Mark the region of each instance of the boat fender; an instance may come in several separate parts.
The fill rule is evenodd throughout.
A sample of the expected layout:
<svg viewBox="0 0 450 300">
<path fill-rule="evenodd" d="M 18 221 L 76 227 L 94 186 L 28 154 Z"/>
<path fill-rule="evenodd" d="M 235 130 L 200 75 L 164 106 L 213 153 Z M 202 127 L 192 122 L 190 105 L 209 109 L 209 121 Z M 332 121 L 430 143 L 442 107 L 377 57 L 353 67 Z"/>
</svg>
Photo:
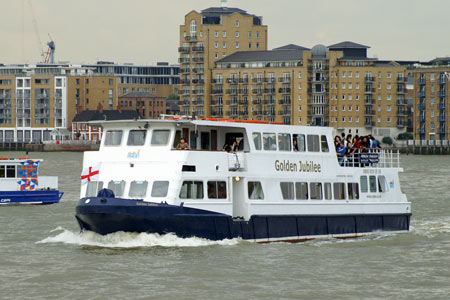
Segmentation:
<svg viewBox="0 0 450 300">
<path fill-rule="evenodd" d="M 98 192 L 97 197 L 114 198 L 115 198 L 115 194 L 114 193 L 111 189 L 104 188 L 102 189 Z"/>
</svg>

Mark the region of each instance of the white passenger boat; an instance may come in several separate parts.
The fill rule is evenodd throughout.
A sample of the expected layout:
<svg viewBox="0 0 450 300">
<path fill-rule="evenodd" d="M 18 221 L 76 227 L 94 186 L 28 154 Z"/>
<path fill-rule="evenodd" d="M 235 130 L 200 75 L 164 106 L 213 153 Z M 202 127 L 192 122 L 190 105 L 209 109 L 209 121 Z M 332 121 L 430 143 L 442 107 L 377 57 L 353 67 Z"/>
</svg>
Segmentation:
<svg viewBox="0 0 450 300">
<path fill-rule="evenodd" d="M 19 157 L 15 158 L 5 157 L 0 157 L 0 205 L 23 204 L 47 204 L 58 203 L 64 193 L 58 191 L 58 176 L 38 176 L 39 164 L 44 160 L 40 159 L 31 159 L 27 157 Z"/>
<path fill-rule="evenodd" d="M 353 237 L 376 231 L 409 231 L 411 205 L 401 191 L 398 173 L 402 170 L 399 165 L 399 153 L 393 150 L 375 149 L 360 154 L 359 159 L 339 165 L 332 139 L 332 128 L 278 125 L 252 121 L 208 120 L 167 118 L 159 120 L 113 121 L 95 122 L 105 130 L 99 151 L 85 152 L 83 164 L 84 171 L 80 199 L 76 209 L 76 217 L 82 230 L 89 230 L 102 234 L 120 231 L 130 232 L 173 233 L 181 237 L 195 236 L 215 240 L 237 237 L 257 242 L 284 241 L 302 241 L 322 236 Z M 239 149 L 233 153 L 223 151 L 223 145 L 235 140 Z M 176 150 L 181 136 L 189 142 L 189 150 Z M 297 142 L 298 150 L 293 148 L 293 139 Z"/>
</svg>

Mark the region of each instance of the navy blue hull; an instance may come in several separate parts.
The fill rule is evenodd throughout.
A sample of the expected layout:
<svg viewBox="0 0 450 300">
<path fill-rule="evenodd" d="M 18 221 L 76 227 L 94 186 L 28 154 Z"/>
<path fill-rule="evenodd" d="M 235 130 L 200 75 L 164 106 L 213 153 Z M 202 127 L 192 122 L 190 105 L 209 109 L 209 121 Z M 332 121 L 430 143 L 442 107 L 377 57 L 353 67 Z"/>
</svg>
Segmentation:
<svg viewBox="0 0 450 300">
<path fill-rule="evenodd" d="M 58 203 L 61 198 L 63 193 L 56 190 L 37 190 L 33 191 L 0 191 L 0 204 L 47 204 Z"/>
<path fill-rule="evenodd" d="M 228 215 L 197 209 L 180 206 L 144 202 L 140 200 L 126 200 L 118 198 L 89 198 L 89 203 L 85 203 L 87 198 L 82 198 L 76 209 L 76 217 L 82 230 L 90 230 L 103 235 L 119 231 L 156 233 L 160 234 L 173 233 L 180 237 L 198 237 L 215 240 L 238 238 L 261 241 L 270 239 L 283 240 L 289 240 L 304 239 L 309 236 L 346 234 L 347 235 L 367 233 L 375 231 L 402 231 L 409 230 L 410 218 L 411 214 L 379 215 L 274 215 L 253 215 L 249 221 L 236 220 Z"/>
</svg>

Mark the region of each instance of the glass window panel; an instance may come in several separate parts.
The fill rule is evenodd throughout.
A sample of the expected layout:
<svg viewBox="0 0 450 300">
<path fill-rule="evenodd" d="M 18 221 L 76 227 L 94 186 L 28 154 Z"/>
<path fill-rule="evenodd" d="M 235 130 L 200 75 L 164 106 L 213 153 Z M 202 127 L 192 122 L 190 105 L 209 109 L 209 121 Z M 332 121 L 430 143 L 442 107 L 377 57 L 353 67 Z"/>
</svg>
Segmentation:
<svg viewBox="0 0 450 300">
<path fill-rule="evenodd" d="M 248 195 L 249 199 L 255 199 L 259 200 L 264 199 L 264 196 L 262 186 L 260 182 L 256 182 L 250 181 L 248 183 Z"/>
<path fill-rule="evenodd" d="M 181 139 L 181 132 L 182 131 L 178 130 L 175 132 L 175 136 L 173 144 L 173 148 L 176 148 Z"/>
<path fill-rule="evenodd" d="M 6 174 L 6 166 L 4 165 L 0 165 L 0 178 L 5 178 Z"/>
<path fill-rule="evenodd" d="M 207 186 L 207 188 L 208 198 L 212 199 L 216 199 L 217 197 L 217 182 L 215 181 L 208 181 Z"/>
<path fill-rule="evenodd" d="M 348 188 L 348 199 L 351 200 L 355 200 L 359 199 L 359 190 L 358 183 L 349 183 L 347 184 Z"/>
<path fill-rule="evenodd" d="M 130 130 L 128 137 L 127 145 L 132 146 L 139 146 L 144 145 L 145 141 L 146 133 L 148 131 L 144 130 Z"/>
<path fill-rule="evenodd" d="M 291 136 L 290 134 L 280 133 L 278 135 L 278 142 L 279 150 L 282 151 L 291 151 Z"/>
<path fill-rule="evenodd" d="M 169 182 L 170 181 L 154 181 L 153 184 L 152 188 L 151 197 L 166 197 L 168 192 Z"/>
<path fill-rule="evenodd" d="M 360 178 L 361 192 L 363 193 L 367 193 L 368 191 L 367 176 L 361 176 Z"/>
<path fill-rule="evenodd" d="M 376 181 L 376 176 L 369 176 L 369 184 L 370 192 L 377 192 Z"/>
<path fill-rule="evenodd" d="M 9 178 L 16 178 L 16 166 L 14 165 L 7 165 L 6 168 L 6 177 Z"/>
<path fill-rule="evenodd" d="M 307 200 L 308 198 L 308 184 L 305 182 L 296 182 L 295 186 L 296 194 L 296 199 L 299 200 Z"/>
<path fill-rule="evenodd" d="M 185 199 L 203 199 L 203 182 L 199 181 L 184 181 L 182 187 L 180 191 L 180 198 Z"/>
<path fill-rule="evenodd" d="M 153 130 L 152 134 L 151 145 L 157 145 L 155 146 L 162 145 L 166 145 L 168 142 L 170 131 L 168 130 Z"/>
<path fill-rule="evenodd" d="M 225 199 L 227 198 L 227 194 L 226 183 L 225 181 L 218 181 L 217 184 L 218 193 L 217 194 L 219 199 Z"/>
<path fill-rule="evenodd" d="M 345 184 L 343 183 L 333 183 L 334 197 L 335 200 L 345 200 Z"/>
<path fill-rule="evenodd" d="M 280 185 L 282 193 L 283 199 L 288 200 L 293 200 L 294 198 L 294 186 L 292 182 L 281 182 Z"/>
<path fill-rule="evenodd" d="M 103 182 L 101 181 L 90 181 L 89 183 L 88 181 L 86 192 L 86 197 L 96 197 L 98 193 L 103 187 Z"/>
<path fill-rule="evenodd" d="M 256 150 L 260 150 L 262 149 L 261 140 L 261 133 L 255 133 L 255 132 L 252 134 L 255 147 Z"/>
<path fill-rule="evenodd" d="M 263 144 L 264 150 L 271 151 L 276 151 L 277 149 L 276 141 L 276 137 L 275 133 L 263 133 Z"/>
<path fill-rule="evenodd" d="M 320 151 L 319 140 L 319 136 L 317 135 L 307 135 L 307 143 L 308 151 L 311 152 L 318 152 Z"/>
<path fill-rule="evenodd" d="M 380 192 L 387 192 L 388 189 L 387 184 L 385 177 L 386 176 L 380 175 L 382 176 L 378 176 L 378 187 Z"/>
<path fill-rule="evenodd" d="M 331 200 L 332 198 L 332 196 L 331 183 L 324 183 L 324 189 L 325 199 L 327 200 Z"/>
<path fill-rule="evenodd" d="M 115 196 L 118 197 L 122 196 L 124 191 L 125 185 L 125 181 L 113 181 L 111 180 L 108 184 L 108 189 L 112 190 L 113 191 Z"/>
<path fill-rule="evenodd" d="M 121 143 L 123 132 L 122 130 L 107 130 L 105 134 L 105 146 L 119 146 Z"/>
<path fill-rule="evenodd" d="M 145 197 L 147 190 L 148 185 L 148 181 L 132 181 L 130 185 L 129 194 L 130 197 Z"/>
<path fill-rule="evenodd" d="M 311 182 L 310 185 L 310 198 L 313 200 L 322 200 L 322 183 L 315 182 Z"/>
<path fill-rule="evenodd" d="M 329 149 L 326 137 L 325 135 L 321 135 L 321 146 L 322 152 L 329 152 Z"/>
<path fill-rule="evenodd" d="M 298 151 L 300 152 L 304 152 L 306 151 L 305 140 L 305 135 L 303 134 L 296 134 L 298 135 L 294 135 L 294 139 L 296 139 L 297 143 Z"/>
</svg>

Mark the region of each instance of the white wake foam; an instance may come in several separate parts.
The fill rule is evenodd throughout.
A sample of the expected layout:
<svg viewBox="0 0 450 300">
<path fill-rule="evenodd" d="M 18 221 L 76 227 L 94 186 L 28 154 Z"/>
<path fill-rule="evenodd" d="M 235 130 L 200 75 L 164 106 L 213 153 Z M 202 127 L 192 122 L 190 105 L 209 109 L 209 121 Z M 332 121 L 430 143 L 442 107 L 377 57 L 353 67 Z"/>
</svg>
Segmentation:
<svg viewBox="0 0 450 300">
<path fill-rule="evenodd" d="M 241 240 L 239 239 L 226 239 L 219 241 L 213 241 L 205 239 L 193 237 L 194 238 L 180 238 L 173 234 L 167 234 L 163 235 L 144 233 L 134 233 L 118 232 L 106 235 L 102 235 L 89 231 L 77 233 L 59 227 L 51 231 L 54 232 L 59 232 L 57 235 L 48 237 L 35 243 L 60 243 L 87 246 L 92 246 L 110 248 L 126 248 L 149 247 L 153 247 L 157 246 L 162 247 L 196 247 L 216 245 L 220 245 L 229 246 L 238 244 Z"/>
</svg>

